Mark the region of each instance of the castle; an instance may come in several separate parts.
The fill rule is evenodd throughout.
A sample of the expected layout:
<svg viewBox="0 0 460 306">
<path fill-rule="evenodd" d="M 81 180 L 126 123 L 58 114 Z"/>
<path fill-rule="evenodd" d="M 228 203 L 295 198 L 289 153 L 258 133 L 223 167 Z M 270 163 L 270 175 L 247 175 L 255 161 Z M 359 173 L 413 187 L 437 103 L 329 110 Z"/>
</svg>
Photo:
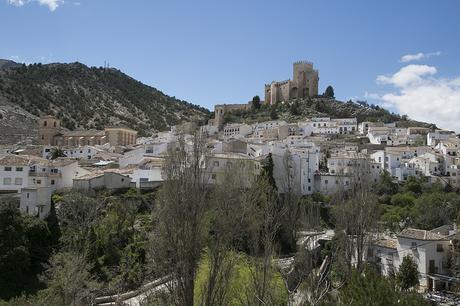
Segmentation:
<svg viewBox="0 0 460 306">
<path fill-rule="evenodd" d="M 303 98 L 318 95 L 318 89 L 319 75 L 318 70 L 314 70 L 312 62 L 304 61 L 298 61 L 293 64 L 293 80 L 288 80 L 280 82 L 274 82 L 265 85 L 265 97 L 264 104 L 274 104 L 278 102 L 285 101 L 294 98 Z M 218 127 L 219 131 L 224 126 L 224 116 L 226 112 L 237 111 L 239 110 L 244 111 L 251 109 L 251 103 L 246 104 L 223 104 L 215 105 L 214 109 L 215 117 L 210 120 L 209 124 Z"/>
<path fill-rule="evenodd" d="M 312 62 L 304 61 L 298 61 L 293 64 L 293 80 L 289 80 L 278 82 L 273 81 L 271 84 L 265 84 L 265 97 L 264 104 L 274 104 L 281 101 L 286 101 L 293 98 L 303 98 L 318 95 L 318 89 L 319 75 L 318 70 L 314 70 Z"/>
<path fill-rule="evenodd" d="M 46 115 L 39 118 L 39 145 L 58 146 L 74 146 L 97 145 L 102 145 L 108 143 L 113 146 L 124 146 L 136 144 L 137 136 L 137 131 L 128 128 L 120 127 L 105 128 L 105 130 L 85 130 L 67 131 L 62 129 L 60 120 L 53 116 Z"/>
</svg>

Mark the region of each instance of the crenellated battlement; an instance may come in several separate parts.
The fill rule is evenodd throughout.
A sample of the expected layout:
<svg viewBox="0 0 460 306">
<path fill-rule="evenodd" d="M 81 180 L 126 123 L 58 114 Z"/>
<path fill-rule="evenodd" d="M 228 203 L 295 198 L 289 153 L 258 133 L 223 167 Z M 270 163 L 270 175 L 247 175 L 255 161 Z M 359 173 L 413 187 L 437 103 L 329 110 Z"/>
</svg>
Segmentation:
<svg viewBox="0 0 460 306">
<path fill-rule="evenodd" d="M 313 67 L 313 62 L 304 60 L 302 60 L 294 62 L 294 66 L 299 65 L 305 65 Z"/>
<path fill-rule="evenodd" d="M 274 104 L 280 101 L 286 101 L 293 98 L 303 98 L 317 95 L 318 91 L 319 75 L 318 70 L 313 69 L 313 62 L 302 60 L 293 63 L 293 80 L 290 79 L 282 81 L 274 81 L 270 84 L 265 84 L 265 103 L 270 104 Z"/>
</svg>

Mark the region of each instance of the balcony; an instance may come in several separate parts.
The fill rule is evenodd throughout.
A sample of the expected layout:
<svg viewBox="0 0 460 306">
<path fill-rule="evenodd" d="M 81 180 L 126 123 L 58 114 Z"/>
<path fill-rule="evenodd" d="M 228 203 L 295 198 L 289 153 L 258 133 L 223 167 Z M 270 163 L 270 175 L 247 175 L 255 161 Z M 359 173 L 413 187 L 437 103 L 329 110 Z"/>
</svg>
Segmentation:
<svg viewBox="0 0 460 306">
<path fill-rule="evenodd" d="M 33 171 L 29 171 L 29 176 L 34 177 L 61 177 L 61 173 L 47 172 L 38 172 L 31 170 Z"/>
</svg>

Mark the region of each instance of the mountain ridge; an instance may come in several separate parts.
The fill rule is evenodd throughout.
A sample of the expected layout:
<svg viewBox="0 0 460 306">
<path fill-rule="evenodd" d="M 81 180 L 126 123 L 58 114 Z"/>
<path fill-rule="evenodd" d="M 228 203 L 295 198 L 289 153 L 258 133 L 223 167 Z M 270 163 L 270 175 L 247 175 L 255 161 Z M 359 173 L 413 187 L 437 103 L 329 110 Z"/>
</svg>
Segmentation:
<svg viewBox="0 0 460 306">
<path fill-rule="evenodd" d="M 156 131 L 163 130 L 184 121 L 192 121 L 205 122 L 209 116 L 209 111 L 202 107 L 167 95 L 155 88 L 142 83 L 114 68 L 90 67 L 78 62 L 70 63 L 33 64 L 29 65 L 20 64 L 7 60 L 0 60 L 0 138 L 9 142 L 15 138 L 19 141 L 24 137 L 8 137 L 12 132 L 34 140 L 36 133 L 36 121 L 40 115 L 47 114 L 53 115 L 61 119 L 63 126 L 69 130 L 80 129 L 102 129 L 106 126 L 124 125 L 137 130 L 140 135 L 148 135 Z M 23 122 L 28 125 L 24 128 Z"/>
</svg>

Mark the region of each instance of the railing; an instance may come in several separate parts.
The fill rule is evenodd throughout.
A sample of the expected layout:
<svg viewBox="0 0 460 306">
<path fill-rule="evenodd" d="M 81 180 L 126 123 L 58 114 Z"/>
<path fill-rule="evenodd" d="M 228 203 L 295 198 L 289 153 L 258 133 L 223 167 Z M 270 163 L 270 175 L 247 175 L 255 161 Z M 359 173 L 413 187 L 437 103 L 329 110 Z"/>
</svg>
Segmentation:
<svg viewBox="0 0 460 306">
<path fill-rule="evenodd" d="M 29 171 L 29 176 L 36 177 L 61 177 L 61 173 L 45 172 Z"/>
</svg>

